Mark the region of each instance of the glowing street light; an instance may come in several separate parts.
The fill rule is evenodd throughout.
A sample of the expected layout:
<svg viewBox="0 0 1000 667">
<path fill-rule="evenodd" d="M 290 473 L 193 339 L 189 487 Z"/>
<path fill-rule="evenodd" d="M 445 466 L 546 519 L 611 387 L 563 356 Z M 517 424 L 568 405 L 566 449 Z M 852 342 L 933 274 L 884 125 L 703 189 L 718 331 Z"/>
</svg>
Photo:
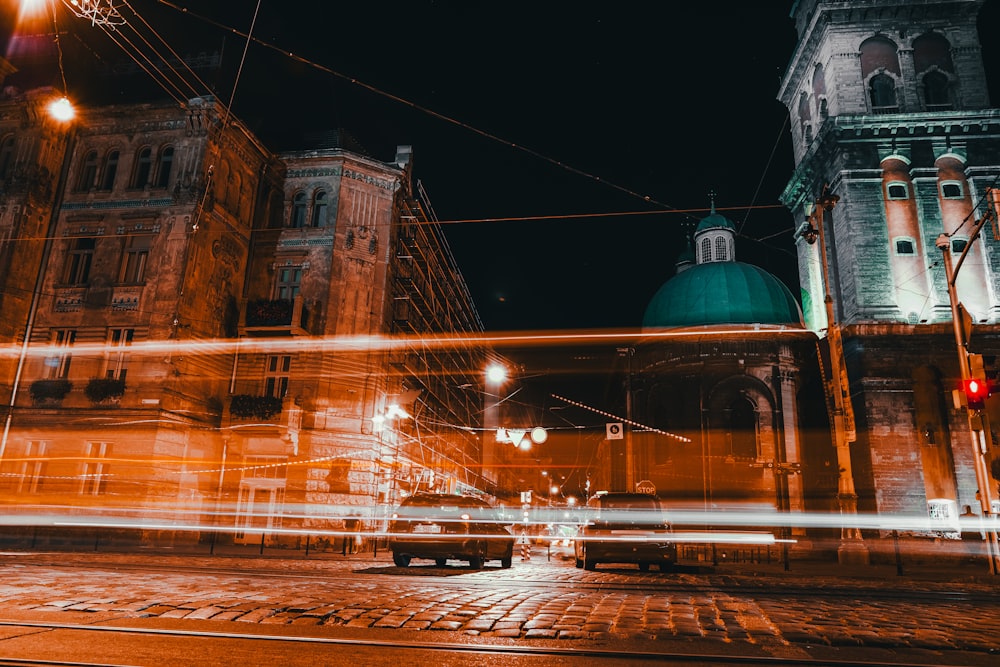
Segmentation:
<svg viewBox="0 0 1000 667">
<path fill-rule="evenodd" d="M 486 380 L 491 384 L 499 384 L 505 381 L 507 377 L 506 369 L 500 365 L 495 364 L 490 366 L 486 370 Z"/>
<path fill-rule="evenodd" d="M 56 120 L 62 122 L 67 122 L 71 120 L 75 117 L 75 110 L 71 102 L 67 97 L 63 96 L 49 103 L 47 108 L 50 115 Z"/>
</svg>

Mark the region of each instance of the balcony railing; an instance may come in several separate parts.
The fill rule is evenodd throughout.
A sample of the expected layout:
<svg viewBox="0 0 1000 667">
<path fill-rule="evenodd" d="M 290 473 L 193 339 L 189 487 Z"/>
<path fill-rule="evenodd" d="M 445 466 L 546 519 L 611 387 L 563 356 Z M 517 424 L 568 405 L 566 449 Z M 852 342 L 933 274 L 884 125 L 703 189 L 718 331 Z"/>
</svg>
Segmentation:
<svg viewBox="0 0 1000 667">
<path fill-rule="evenodd" d="M 308 328 L 309 311 L 300 295 L 291 300 L 283 299 L 276 299 L 248 300 L 244 310 L 243 325 L 240 329 L 240 335 L 262 336 L 308 335 Z"/>
</svg>

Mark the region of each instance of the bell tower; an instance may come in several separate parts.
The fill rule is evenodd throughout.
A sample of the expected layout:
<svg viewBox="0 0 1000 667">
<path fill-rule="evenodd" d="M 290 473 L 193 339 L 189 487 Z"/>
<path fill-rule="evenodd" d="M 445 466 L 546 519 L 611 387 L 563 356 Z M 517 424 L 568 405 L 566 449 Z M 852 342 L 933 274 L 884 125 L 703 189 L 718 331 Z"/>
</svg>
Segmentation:
<svg viewBox="0 0 1000 667">
<path fill-rule="evenodd" d="M 952 393 L 961 375 L 941 242 L 955 260 L 971 244 L 956 280 L 957 296 L 974 323 L 976 351 L 993 355 L 1000 351 L 1000 247 L 989 224 L 978 239 L 971 239 L 977 222 L 1000 202 L 993 189 L 1000 186 L 1000 110 L 990 106 L 977 21 L 985 0 L 797 0 L 791 11 L 799 39 L 780 87 L 779 98 L 788 109 L 796 168 L 781 198 L 801 226 L 795 238 L 806 327 L 822 334 L 830 329 L 823 300 L 828 288 L 843 345 L 849 396 L 857 422 L 857 440 L 850 444 L 860 511 L 927 512 L 933 518 L 948 519 L 963 503 L 977 506 L 979 453 L 969 444 L 976 434 L 965 409 L 952 404 Z M 828 271 L 824 269 L 819 244 L 809 244 L 807 218 L 823 221 Z M 815 217 L 814 208 L 822 194 L 835 196 L 836 206 Z M 987 461 L 998 451 L 987 439 Z"/>
</svg>

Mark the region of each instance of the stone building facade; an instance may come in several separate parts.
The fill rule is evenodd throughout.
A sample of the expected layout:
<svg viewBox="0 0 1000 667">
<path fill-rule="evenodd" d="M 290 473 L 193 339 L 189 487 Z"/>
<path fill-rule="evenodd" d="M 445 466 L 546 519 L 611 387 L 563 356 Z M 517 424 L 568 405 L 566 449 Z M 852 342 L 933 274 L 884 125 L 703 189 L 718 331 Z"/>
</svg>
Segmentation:
<svg viewBox="0 0 1000 667">
<path fill-rule="evenodd" d="M 234 535 L 237 541 L 299 540 L 305 534 L 342 530 L 347 516 L 376 527 L 403 494 L 423 489 L 496 495 L 506 484 L 481 435 L 482 396 L 472 391 L 493 353 L 477 344 L 481 322 L 421 185 L 414 179 L 408 146 L 387 162 L 373 159 L 331 134 L 304 151 L 275 153 L 212 99 L 83 109 L 71 125 L 59 125 L 44 112 L 51 90 L 11 91 L 0 103 L 0 334 L 7 348 L 0 378 L 8 414 L 0 448 L 0 484 L 7 502 L 68 506 L 81 513 L 138 512 L 146 523 Z"/>
<path fill-rule="evenodd" d="M 985 482 L 984 470 L 998 451 L 989 428 L 992 405 L 983 421 L 952 400 L 962 376 L 941 246 L 957 261 L 965 246 L 972 243 L 955 281 L 959 300 L 969 314 L 972 333 L 968 350 L 989 359 L 998 353 L 1000 266 L 995 224 L 986 226 L 978 239 L 970 238 L 977 222 L 997 208 L 995 189 L 1000 175 L 1000 110 L 990 107 L 976 21 L 982 0 L 800 0 L 792 11 L 799 38 L 779 94 L 790 113 L 796 168 L 782 197 L 799 222 L 814 214 L 817 199 L 825 192 L 840 199 L 824 216 L 830 292 L 837 322 L 842 330 L 850 393 L 857 424 L 851 455 L 860 511 L 950 519 L 966 503 L 987 512 L 989 498 L 997 499 L 996 480 Z M 797 240 L 803 306 L 807 327 L 822 334 L 829 327 L 823 305 L 825 290 L 819 244 L 810 244 L 802 233 Z"/>
</svg>

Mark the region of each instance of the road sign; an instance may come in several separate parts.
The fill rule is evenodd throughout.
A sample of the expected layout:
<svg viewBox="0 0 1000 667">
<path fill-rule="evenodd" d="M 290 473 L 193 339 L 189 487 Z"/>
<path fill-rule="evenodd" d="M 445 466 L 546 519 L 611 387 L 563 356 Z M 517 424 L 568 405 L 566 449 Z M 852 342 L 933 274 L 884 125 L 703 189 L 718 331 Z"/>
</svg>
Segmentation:
<svg viewBox="0 0 1000 667">
<path fill-rule="evenodd" d="M 623 423 L 621 422 L 606 423 L 606 439 L 611 440 L 623 439 Z"/>
<path fill-rule="evenodd" d="M 656 493 L 656 487 L 651 481 L 647 480 L 642 480 L 636 484 L 636 492 L 644 494 L 655 495 Z"/>
</svg>

